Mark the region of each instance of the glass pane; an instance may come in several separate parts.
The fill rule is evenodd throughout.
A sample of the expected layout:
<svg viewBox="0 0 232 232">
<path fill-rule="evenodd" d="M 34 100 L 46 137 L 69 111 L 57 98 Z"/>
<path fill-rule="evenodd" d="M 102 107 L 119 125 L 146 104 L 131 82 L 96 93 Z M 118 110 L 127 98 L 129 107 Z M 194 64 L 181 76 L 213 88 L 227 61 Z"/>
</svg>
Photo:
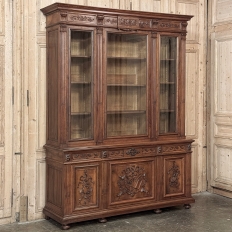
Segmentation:
<svg viewBox="0 0 232 232">
<path fill-rule="evenodd" d="M 172 133 L 176 132 L 176 93 L 177 71 L 177 37 L 172 37 L 162 36 L 161 39 L 160 63 L 160 114 L 159 131 L 162 135 L 162 133 Z"/>
<path fill-rule="evenodd" d="M 92 32 L 76 31 L 71 31 L 71 47 L 70 51 L 71 69 L 71 81 L 70 85 L 71 99 L 71 109 L 70 116 L 71 114 L 70 123 L 70 135 L 71 139 L 84 139 L 93 137 L 93 123 L 92 100 Z"/>
<path fill-rule="evenodd" d="M 143 135 L 147 134 L 147 101 L 146 97 L 147 85 L 146 87 L 147 79 L 147 35 L 127 34 L 120 34 L 108 33 L 107 56 L 107 136 L 110 137 L 114 136 L 137 135 Z"/>
</svg>

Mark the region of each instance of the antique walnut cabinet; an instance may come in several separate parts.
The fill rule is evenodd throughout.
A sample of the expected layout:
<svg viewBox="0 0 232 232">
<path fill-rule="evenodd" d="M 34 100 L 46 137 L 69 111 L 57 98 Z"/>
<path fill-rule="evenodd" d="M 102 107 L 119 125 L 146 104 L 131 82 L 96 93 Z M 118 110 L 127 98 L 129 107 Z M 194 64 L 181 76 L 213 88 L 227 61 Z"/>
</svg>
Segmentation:
<svg viewBox="0 0 232 232">
<path fill-rule="evenodd" d="M 187 22 L 192 16 L 111 9 L 56 3 L 41 9 L 46 16 L 47 40 L 47 124 L 46 157 L 46 204 L 44 210 L 47 219 L 52 218 L 62 224 L 63 229 L 68 229 L 70 223 L 93 219 L 98 219 L 103 222 L 110 216 L 145 210 L 154 210 L 157 214 L 161 208 L 183 204 L 187 209 L 194 200 L 191 196 L 191 146 L 192 140 L 187 140 L 185 136 L 185 54 Z"/>
</svg>

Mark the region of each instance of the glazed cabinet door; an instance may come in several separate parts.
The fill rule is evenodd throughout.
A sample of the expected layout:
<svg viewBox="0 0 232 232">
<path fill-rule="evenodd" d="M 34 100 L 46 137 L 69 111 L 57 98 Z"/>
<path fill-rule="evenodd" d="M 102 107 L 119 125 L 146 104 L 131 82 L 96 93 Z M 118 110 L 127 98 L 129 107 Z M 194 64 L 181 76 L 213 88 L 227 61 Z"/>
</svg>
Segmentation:
<svg viewBox="0 0 232 232">
<path fill-rule="evenodd" d="M 159 130 L 158 131 L 159 135 L 176 134 L 178 133 L 178 121 L 180 118 L 178 117 L 180 112 L 178 110 L 178 85 L 181 89 L 180 83 L 181 85 L 181 79 L 180 77 L 181 73 L 179 69 L 179 40 L 178 36 L 164 35 L 160 34 L 160 43 L 159 66 L 159 73 L 158 77 L 159 89 L 159 93 L 158 100 L 159 98 L 158 110 L 159 114 L 158 126 Z"/>
<path fill-rule="evenodd" d="M 128 204 L 135 204 L 139 202 L 145 202 L 150 200 L 154 200 L 154 187 L 155 183 L 154 172 L 155 162 L 153 158 L 143 158 L 145 159 L 132 160 L 110 161 L 108 164 L 108 182 L 107 180 L 109 186 L 108 191 L 108 207 L 111 208 L 117 207 L 120 205 L 124 204 L 123 208 Z"/>
<path fill-rule="evenodd" d="M 105 60 L 106 60 L 105 77 L 104 79 L 105 83 L 105 96 L 106 96 L 104 113 L 105 123 L 104 138 L 110 138 L 130 136 L 148 136 L 148 56 L 147 52 L 148 46 L 148 34 L 140 33 L 137 34 L 133 33 L 121 33 L 113 31 L 108 31 L 104 34 L 107 41 L 104 54 L 106 55 Z"/>
<path fill-rule="evenodd" d="M 70 92 L 69 123 L 69 140 L 94 140 L 94 116 L 95 112 L 93 107 L 94 103 L 94 62 L 94 47 L 93 49 L 94 41 L 94 31 L 86 31 L 74 30 L 70 29 L 70 38 L 69 58 L 70 66 L 69 70 L 70 74 L 69 84 L 70 88 Z"/>
</svg>

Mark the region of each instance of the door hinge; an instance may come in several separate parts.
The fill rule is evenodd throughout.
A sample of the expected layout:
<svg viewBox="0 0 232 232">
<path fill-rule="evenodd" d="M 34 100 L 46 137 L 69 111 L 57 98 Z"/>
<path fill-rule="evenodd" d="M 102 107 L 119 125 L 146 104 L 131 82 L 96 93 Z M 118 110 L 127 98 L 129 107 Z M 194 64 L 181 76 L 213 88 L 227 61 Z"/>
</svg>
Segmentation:
<svg viewBox="0 0 232 232">
<path fill-rule="evenodd" d="M 27 106 L 29 106 L 29 90 L 27 90 Z"/>
<path fill-rule="evenodd" d="M 14 154 L 17 155 L 21 155 L 23 153 L 19 152 L 15 152 Z"/>
</svg>

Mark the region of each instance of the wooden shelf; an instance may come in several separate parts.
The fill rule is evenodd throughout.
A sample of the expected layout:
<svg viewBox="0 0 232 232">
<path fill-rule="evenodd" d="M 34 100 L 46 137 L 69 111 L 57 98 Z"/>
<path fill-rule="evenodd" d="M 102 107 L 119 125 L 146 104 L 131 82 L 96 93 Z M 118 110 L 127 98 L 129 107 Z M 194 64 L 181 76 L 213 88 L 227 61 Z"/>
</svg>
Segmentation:
<svg viewBox="0 0 232 232">
<path fill-rule="evenodd" d="M 118 114 L 142 114 L 147 112 L 144 110 L 121 110 L 123 111 L 118 110 L 116 111 L 107 111 L 108 116 L 109 115 Z"/>
<path fill-rule="evenodd" d="M 88 56 L 82 55 L 84 56 L 80 55 L 71 55 L 71 58 L 79 58 L 90 59 L 91 57 L 92 56 Z"/>
<path fill-rule="evenodd" d="M 162 82 L 159 84 L 164 85 L 175 85 L 175 82 Z"/>
<path fill-rule="evenodd" d="M 146 87 L 146 85 L 131 84 L 107 84 L 107 87 Z"/>
<path fill-rule="evenodd" d="M 118 57 L 120 56 L 109 56 L 106 58 L 111 59 L 123 59 L 138 60 L 146 60 L 146 57 L 139 57 L 125 56 L 126 57 L 122 56 Z"/>
<path fill-rule="evenodd" d="M 174 110 L 164 109 L 160 109 L 160 113 L 172 113 L 176 111 Z"/>
<path fill-rule="evenodd" d="M 71 112 L 71 116 L 80 116 L 91 115 L 91 112 Z"/>
</svg>

